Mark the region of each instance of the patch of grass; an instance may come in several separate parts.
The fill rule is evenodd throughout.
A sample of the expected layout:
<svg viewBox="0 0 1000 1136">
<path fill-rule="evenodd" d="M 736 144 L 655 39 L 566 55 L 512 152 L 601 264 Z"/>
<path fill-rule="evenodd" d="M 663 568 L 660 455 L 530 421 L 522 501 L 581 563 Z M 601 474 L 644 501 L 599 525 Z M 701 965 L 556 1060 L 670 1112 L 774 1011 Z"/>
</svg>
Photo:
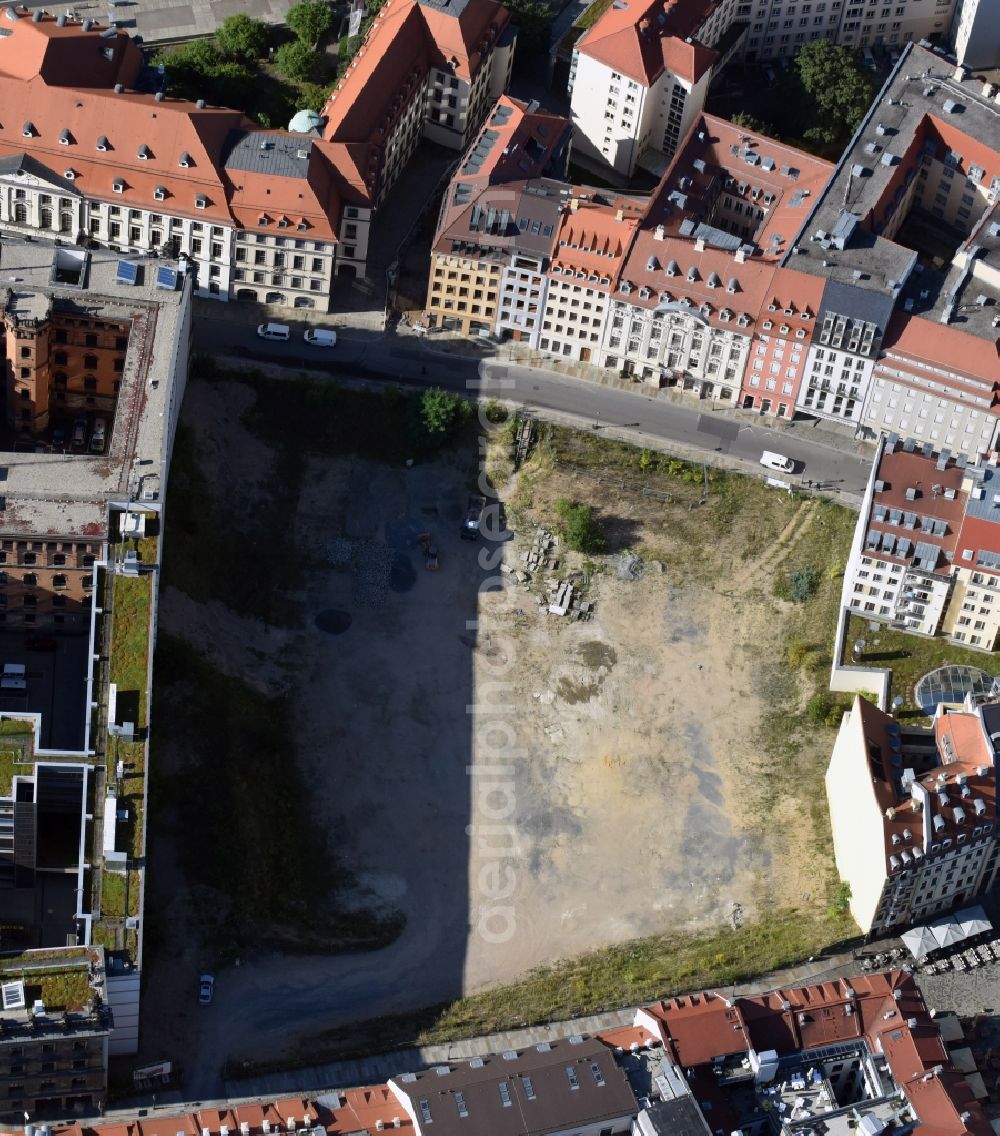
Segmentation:
<svg viewBox="0 0 1000 1136">
<path fill-rule="evenodd" d="M 568 55 L 577 41 L 586 30 L 594 25 L 601 16 L 612 6 L 613 0 L 595 0 L 596 1 L 580 15 L 560 42 L 558 51 Z"/>
<path fill-rule="evenodd" d="M 92 993 L 89 984 L 89 966 L 69 966 L 40 972 L 30 969 L 30 965 L 38 961 L 37 957 L 29 956 L 24 959 L 25 966 L 5 965 L 2 971 L 3 979 L 22 979 L 25 984 L 25 995 L 28 1006 L 38 999 L 43 1001 L 47 1011 L 79 1010 L 89 1005 Z"/>
<path fill-rule="evenodd" d="M 532 971 L 522 980 L 418 1013 L 373 1021 L 329 1031 L 304 1043 L 299 1054 L 301 1064 L 312 1064 L 342 1056 L 382 1052 L 404 1046 L 424 1046 L 536 1024 L 554 1022 L 704 989 L 722 989 L 801 961 L 856 933 L 856 929 L 848 917 L 834 912 L 814 913 L 788 909 L 769 912 L 766 920 L 699 933 L 675 932 L 617 945 Z M 235 1077 L 254 1075 L 268 1067 L 234 1062 L 226 1074 Z"/>
<path fill-rule="evenodd" d="M 25 733 L 5 731 L 0 734 L 0 795 L 6 795 L 11 792 L 13 776 L 18 773 L 30 773 L 32 757 L 32 732 Z"/>
<path fill-rule="evenodd" d="M 914 701 L 914 688 L 919 679 L 932 670 L 945 665 L 969 665 L 992 673 L 995 669 L 995 655 L 963 648 L 939 638 L 932 639 L 908 634 L 882 625 L 877 631 L 869 630 L 868 621 L 853 614 L 849 616 L 845 639 L 845 664 L 892 669 L 892 695 L 905 698 L 898 716 L 924 719 L 923 713 Z M 852 653 L 853 644 L 860 639 L 867 645 L 857 660 Z"/>
<path fill-rule="evenodd" d="M 215 669 L 182 641 L 161 632 L 157 652 L 157 737 L 183 748 L 188 758 L 183 768 L 170 776 L 154 769 L 152 790 L 159 801 L 186 800 L 192 785 L 197 786 L 198 808 L 184 810 L 183 830 L 177 843 L 183 868 L 206 929 L 220 953 L 263 946 L 310 950 L 363 949 L 387 945 L 402 930 L 399 920 L 376 921 L 363 913 L 344 916 L 337 909 L 338 892 L 353 882 L 350 875 L 333 857 L 324 831 L 311 823 L 310 795 L 293 756 L 294 726 L 286 699 L 269 698 Z"/>
<path fill-rule="evenodd" d="M 101 883 L 101 915 L 108 919 L 121 918 L 138 914 L 138 910 L 141 884 L 140 875 L 137 871 L 121 872 L 104 871 Z"/>
</svg>

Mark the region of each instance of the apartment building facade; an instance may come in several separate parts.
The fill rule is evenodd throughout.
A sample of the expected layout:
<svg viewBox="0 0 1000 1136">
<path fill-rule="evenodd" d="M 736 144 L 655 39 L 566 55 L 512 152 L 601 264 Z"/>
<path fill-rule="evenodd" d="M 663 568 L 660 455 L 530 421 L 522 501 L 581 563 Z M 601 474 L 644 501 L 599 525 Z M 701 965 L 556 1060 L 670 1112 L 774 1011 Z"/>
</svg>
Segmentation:
<svg viewBox="0 0 1000 1136">
<path fill-rule="evenodd" d="M 353 182 L 365 196 L 364 205 L 373 210 L 381 205 L 423 137 L 457 151 L 466 148 L 490 108 L 508 87 L 516 38 L 508 10 L 494 0 L 389 0 L 380 10 L 358 51 L 323 108 L 322 137 L 328 142 L 352 150 L 359 178 Z"/>
<path fill-rule="evenodd" d="M 986 69 L 1000 65 L 1000 27 L 997 22 L 995 10 L 988 0 L 957 0 L 951 32 L 951 43 L 959 63 L 969 68 Z"/>
<path fill-rule="evenodd" d="M 557 237 L 560 213 L 569 188 L 558 179 L 566 173 L 570 143 L 570 126 L 565 119 L 540 111 L 534 106 L 503 97 L 496 102 L 483 129 L 475 136 L 442 200 L 433 247 L 426 308 L 430 324 L 469 333 L 494 334 L 536 347 L 547 291 L 547 271 Z"/>
<path fill-rule="evenodd" d="M 836 863 L 841 878 L 851 886 L 851 913 L 864 933 L 878 936 L 893 932 L 966 903 L 992 886 L 1000 863 L 1000 845 L 996 832 L 996 782 L 994 734 L 1000 731 L 1000 704 L 990 703 L 968 711 L 940 711 L 931 730 L 906 728 L 858 695 L 840 728 L 826 776 Z"/>
<path fill-rule="evenodd" d="M 573 48 L 568 87 L 577 148 L 588 157 L 608 164 L 625 177 L 631 177 L 641 163 L 657 170 L 673 154 L 701 109 L 720 53 L 697 38 L 705 16 L 715 5 L 669 3 L 664 0 L 648 0 L 640 4 L 613 4 L 579 39 Z"/>
<path fill-rule="evenodd" d="M 193 272 L 200 297 L 253 300 L 291 307 L 327 309 L 334 274 L 342 269 L 356 276 L 365 272 L 371 208 L 350 148 L 325 143 L 313 126 L 303 134 L 259 129 L 239 113 L 141 91 L 143 55 L 125 33 L 65 14 L 55 17 L 11 7 L 1 17 L 6 35 L 0 39 L 0 86 L 10 115 L 0 127 L 0 227 L 15 234 L 68 243 L 97 243 L 127 255 L 151 254 L 181 260 Z"/>
<path fill-rule="evenodd" d="M 1000 479 L 994 457 L 978 460 L 893 434 L 880 440 L 844 576 L 842 606 L 866 619 L 885 623 L 907 632 L 929 636 L 942 635 L 963 646 L 986 651 L 996 650 L 1000 637 Z"/>
<path fill-rule="evenodd" d="M 897 0 L 893 3 L 844 0 L 831 0 L 801 3 L 796 0 L 757 0 L 739 5 L 739 10 L 750 26 L 743 42 L 743 55 L 748 61 L 775 59 L 791 56 L 805 44 L 819 38 L 827 38 L 851 48 L 879 47 L 900 48 L 906 43 L 926 39 L 941 43 L 948 38 L 955 9 L 955 0 Z"/>
</svg>

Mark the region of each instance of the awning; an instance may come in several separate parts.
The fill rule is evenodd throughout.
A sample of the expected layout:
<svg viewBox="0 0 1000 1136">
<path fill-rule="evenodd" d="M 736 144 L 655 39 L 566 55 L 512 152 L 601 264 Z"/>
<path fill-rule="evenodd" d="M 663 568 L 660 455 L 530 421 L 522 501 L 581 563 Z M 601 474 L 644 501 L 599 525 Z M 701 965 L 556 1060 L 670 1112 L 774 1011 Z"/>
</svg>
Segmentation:
<svg viewBox="0 0 1000 1136">
<path fill-rule="evenodd" d="M 929 953 L 938 949 L 940 945 L 931 930 L 925 926 L 919 926 L 906 931 L 901 937 L 903 943 L 910 951 L 913 957 L 918 960 L 923 958 Z"/>
<path fill-rule="evenodd" d="M 937 942 L 939 947 L 951 946 L 963 940 L 965 936 L 960 925 L 950 916 L 936 921 L 930 924 L 929 928 Z"/>
<path fill-rule="evenodd" d="M 991 931 L 993 926 L 986 915 L 982 906 L 976 906 L 956 912 L 954 918 L 961 926 L 965 937 L 971 937 Z"/>
</svg>

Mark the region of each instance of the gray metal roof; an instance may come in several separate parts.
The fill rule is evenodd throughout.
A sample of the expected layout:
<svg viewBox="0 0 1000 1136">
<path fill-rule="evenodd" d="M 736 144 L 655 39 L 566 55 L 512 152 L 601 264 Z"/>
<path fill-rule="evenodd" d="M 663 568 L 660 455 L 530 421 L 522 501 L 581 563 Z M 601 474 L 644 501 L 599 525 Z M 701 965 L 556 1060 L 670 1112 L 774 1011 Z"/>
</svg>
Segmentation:
<svg viewBox="0 0 1000 1136">
<path fill-rule="evenodd" d="M 825 286 L 817 322 L 820 326 L 827 313 L 834 313 L 855 321 L 875 324 L 880 335 L 884 334 L 893 310 L 893 299 L 891 295 L 830 279 Z"/>
<path fill-rule="evenodd" d="M 232 131 L 226 141 L 225 169 L 268 174 L 284 177 L 296 177 L 305 178 L 308 174 L 311 143 L 308 138 L 290 138 L 262 131 L 252 132 Z"/>
<path fill-rule="evenodd" d="M 58 188 L 59 192 L 69 196 L 82 196 L 79 190 L 74 187 L 72 182 L 30 155 L 23 152 L 0 159 L 0 176 L 8 176 L 25 173 L 47 182 Z"/>
</svg>

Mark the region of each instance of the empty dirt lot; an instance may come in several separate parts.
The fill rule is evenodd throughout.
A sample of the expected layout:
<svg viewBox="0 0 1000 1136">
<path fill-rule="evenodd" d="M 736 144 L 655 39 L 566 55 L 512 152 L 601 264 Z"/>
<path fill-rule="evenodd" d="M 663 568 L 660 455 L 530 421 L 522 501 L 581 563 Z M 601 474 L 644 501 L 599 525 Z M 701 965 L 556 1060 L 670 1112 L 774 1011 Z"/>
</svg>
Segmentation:
<svg viewBox="0 0 1000 1136">
<path fill-rule="evenodd" d="M 310 457 L 286 525 L 289 547 L 309 550 L 309 567 L 291 595 L 297 615 L 287 626 L 275 626 L 166 589 L 160 628 L 187 640 L 216 667 L 267 693 L 287 691 L 293 710 L 287 757 L 307 775 L 313 813 L 302 820 L 313 839 L 325 839 L 357 877 L 357 904 L 406 914 L 405 931 L 386 951 L 360 956 L 254 957 L 219 978 L 216 1006 L 206 1013 L 189 1004 L 199 957 L 181 893 L 166 876 L 172 922 L 156 971 L 156 1042 L 163 1052 L 196 1032 L 192 1068 L 204 1064 L 191 1091 L 210 1091 L 224 1056 L 276 1057 L 303 1033 L 352 1019 L 405 1010 L 517 977 L 533 966 L 641 935 L 737 922 L 776 907 L 825 908 L 830 886 L 821 777 L 833 732 L 802 731 L 802 712 L 816 679 L 785 662 L 789 642 L 811 646 L 820 671 L 850 523 L 838 508 L 790 499 L 737 479 L 712 484 L 705 504 L 698 474 L 617 447 L 609 458 L 592 439 L 563 435 L 542 444 L 526 467 L 505 483 L 509 528 L 499 541 L 462 542 L 458 529 L 476 469 L 474 454 L 456 453 L 410 468 L 379 465 L 354 457 Z M 243 421 L 254 393 L 242 384 L 194 381 L 183 407 L 206 482 L 219 502 L 270 491 L 274 459 Z M 627 546 L 642 558 L 640 579 L 620 579 L 614 559 L 550 550 L 558 564 L 516 580 L 541 526 L 554 527 L 556 498 L 565 496 L 596 505 L 612 551 Z M 586 622 L 547 613 L 548 579 L 573 579 L 593 613 Z M 803 606 L 773 596 L 774 580 L 805 562 L 817 567 L 817 595 Z M 494 440 L 490 468 L 505 477 L 505 444 Z M 425 544 L 437 548 L 437 570 L 426 567 Z"/>
</svg>

